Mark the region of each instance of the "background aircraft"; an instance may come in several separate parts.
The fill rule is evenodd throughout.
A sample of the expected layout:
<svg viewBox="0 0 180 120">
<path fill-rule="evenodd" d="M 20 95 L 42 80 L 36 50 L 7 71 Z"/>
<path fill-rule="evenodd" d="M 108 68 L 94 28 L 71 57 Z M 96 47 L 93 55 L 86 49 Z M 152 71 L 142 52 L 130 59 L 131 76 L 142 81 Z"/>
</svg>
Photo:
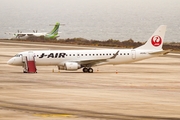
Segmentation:
<svg viewBox="0 0 180 120">
<path fill-rule="evenodd" d="M 129 63 L 142 60 L 161 55 L 163 55 L 169 52 L 169 50 L 163 50 L 162 48 L 166 27 L 165 25 L 161 25 L 154 33 L 145 44 L 141 46 L 134 49 L 115 49 L 93 50 L 51 50 L 31 51 L 27 51 L 19 53 L 9 60 L 7 63 L 11 65 L 19 66 L 23 66 L 24 70 L 22 71 L 27 72 L 36 72 L 36 66 L 58 66 L 59 71 L 60 70 L 77 70 L 82 68 L 83 72 L 87 72 L 92 73 L 93 71 L 92 67 L 95 66 L 111 64 L 113 65 Z"/>
<path fill-rule="evenodd" d="M 43 32 L 39 33 L 41 32 L 37 33 L 39 32 L 32 30 L 34 31 L 30 33 L 28 32 L 29 33 L 20 32 L 18 29 L 18 33 L 14 33 L 13 36 L 14 37 L 10 39 L 38 39 L 36 38 L 41 39 L 57 39 L 55 38 L 59 37 L 59 32 L 58 32 L 60 24 L 61 23 L 56 23 L 54 27 L 50 32 L 46 33 L 41 33 Z"/>
</svg>

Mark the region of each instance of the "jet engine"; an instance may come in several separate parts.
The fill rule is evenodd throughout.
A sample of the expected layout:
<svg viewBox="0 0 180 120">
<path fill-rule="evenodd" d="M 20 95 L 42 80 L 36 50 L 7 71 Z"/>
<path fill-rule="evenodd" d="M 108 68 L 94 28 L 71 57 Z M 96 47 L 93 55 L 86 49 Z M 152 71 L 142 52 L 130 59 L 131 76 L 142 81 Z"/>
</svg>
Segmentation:
<svg viewBox="0 0 180 120">
<path fill-rule="evenodd" d="M 71 71 L 76 70 L 82 67 L 77 63 L 75 62 L 66 62 L 64 65 L 65 70 L 70 70 Z"/>
</svg>

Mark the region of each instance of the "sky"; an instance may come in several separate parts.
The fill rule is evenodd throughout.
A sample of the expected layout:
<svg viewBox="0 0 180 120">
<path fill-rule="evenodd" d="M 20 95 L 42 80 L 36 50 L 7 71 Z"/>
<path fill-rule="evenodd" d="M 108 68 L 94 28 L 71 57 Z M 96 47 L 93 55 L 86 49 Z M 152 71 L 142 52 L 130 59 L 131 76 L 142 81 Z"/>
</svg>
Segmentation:
<svg viewBox="0 0 180 120">
<path fill-rule="evenodd" d="M 1 18 L 0 27 L 0 37 L 7 37 L 2 33 L 7 32 L 15 32 L 18 30 L 27 31 L 31 31 L 35 29 L 41 32 L 48 31 L 52 28 L 48 24 L 54 24 L 57 22 L 64 23 L 67 25 L 65 27 L 61 27 L 61 37 L 65 38 L 70 37 L 84 37 L 88 39 L 97 39 L 101 40 L 108 39 L 126 39 L 133 38 L 140 41 L 148 38 L 152 33 L 159 25 L 164 24 L 168 25 L 168 30 L 167 37 L 168 41 L 178 41 L 180 37 L 179 31 L 180 29 L 180 25 L 179 21 L 180 17 L 180 0 L 1 0 L 0 9 L 0 20 Z"/>
</svg>

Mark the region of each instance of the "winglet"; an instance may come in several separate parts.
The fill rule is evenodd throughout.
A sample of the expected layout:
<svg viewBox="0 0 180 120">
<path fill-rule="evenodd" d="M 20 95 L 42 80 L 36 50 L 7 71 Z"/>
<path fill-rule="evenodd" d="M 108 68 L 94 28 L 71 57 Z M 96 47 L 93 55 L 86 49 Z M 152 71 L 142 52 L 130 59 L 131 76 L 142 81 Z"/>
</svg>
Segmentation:
<svg viewBox="0 0 180 120">
<path fill-rule="evenodd" d="M 111 59 L 115 59 L 119 52 L 119 50 L 110 58 Z"/>
</svg>

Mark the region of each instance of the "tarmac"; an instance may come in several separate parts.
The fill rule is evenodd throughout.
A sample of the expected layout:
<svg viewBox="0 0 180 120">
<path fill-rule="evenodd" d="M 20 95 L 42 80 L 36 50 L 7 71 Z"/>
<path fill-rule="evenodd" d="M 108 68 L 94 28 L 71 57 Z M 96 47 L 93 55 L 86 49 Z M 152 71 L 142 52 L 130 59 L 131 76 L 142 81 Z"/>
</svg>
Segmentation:
<svg viewBox="0 0 180 120">
<path fill-rule="evenodd" d="M 50 66 L 52 67 L 45 66 L 37 67 L 38 71 L 34 74 L 22 73 L 22 67 L 15 66 L 11 66 L 6 63 L 9 59 L 19 52 L 28 50 L 69 49 L 95 49 L 91 47 L 55 44 L 51 43 L 27 42 L 5 40 L 1 40 L 0 43 L 0 119 L 3 120 L 75 120 L 141 120 L 166 120 L 173 119 L 175 120 L 180 119 L 180 54 L 172 54 L 161 57 L 157 57 L 129 64 L 115 65 L 117 66 L 109 65 L 101 66 L 97 67 L 93 67 L 95 73 L 83 73 L 82 70 L 74 71 L 58 71 L 56 66 Z"/>
</svg>

